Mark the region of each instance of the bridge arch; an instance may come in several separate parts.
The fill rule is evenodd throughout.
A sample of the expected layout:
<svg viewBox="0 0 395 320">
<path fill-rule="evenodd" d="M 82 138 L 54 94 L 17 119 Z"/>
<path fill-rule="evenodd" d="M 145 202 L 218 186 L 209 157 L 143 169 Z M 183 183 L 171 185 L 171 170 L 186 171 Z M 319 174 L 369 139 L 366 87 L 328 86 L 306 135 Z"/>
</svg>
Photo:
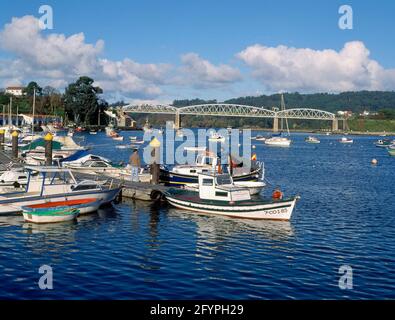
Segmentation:
<svg viewBox="0 0 395 320">
<path fill-rule="evenodd" d="M 176 113 L 178 108 L 177 108 L 173 106 L 161 104 L 155 105 L 147 104 L 135 105 L 129 104 L 131 105 L 123 106 L 123 110 L 124 112 L 139 113 L 161 113 L 174 114 Z"/>
<path fill-rule="evenodd" d="M 266 117 L 271 118 L 275 116 L 275 111 L 268 110 L 263 108 L 245 105 L 231 104 L 226 104 L 207 104 L 195 105 L 178 108 L 179 114 L 186 115 L 201 115 L 224 116 L 228 116 L 251 117 Z"/>
<path fill-rule="evenodd" d="M 288 109 L 276 112 L 276 116 L 279 118 L 298 119 L 302 119 L 309 120 L 307 119 L 318 120 L 332 120 L 336 119 L 336 115 L 332 113 L 325 111 L 317 109 L 303 108 L 298 108 L 296 109 Z"/>
</svg>

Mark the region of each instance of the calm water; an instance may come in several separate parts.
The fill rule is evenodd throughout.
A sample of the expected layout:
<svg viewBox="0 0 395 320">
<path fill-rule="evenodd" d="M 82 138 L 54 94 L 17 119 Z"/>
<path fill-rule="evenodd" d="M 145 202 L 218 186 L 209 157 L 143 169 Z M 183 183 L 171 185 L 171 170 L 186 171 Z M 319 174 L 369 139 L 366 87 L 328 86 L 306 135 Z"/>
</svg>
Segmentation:
<svg viewBox="0 0 395 320">
<path fill-rule="evenodd" d="M 265 161 L 267 179 L 272 183 L 280 186 L 286 195 L 301 194 L 291 222 L 248 221 L 192 214 L 163 205 L 129 201 L 113 207 L 102 209 L 98 213 L 80 218 L 78 222 L 40 226 L 27 224 L 19 217 L 0 217 L 0 298 L 69 299 L 215 299 L 294 299 L 395 298 L 395 207 L 394 203 L 395 159 L 390 157 L 384 149 L 374 147 L 373 143 L 379 137 L 354 137 L 354 145 L 342 145 L 337 142 L 338 136 L 321 136 L 321 145 L 312 145 L 304 142 L 305 134 L 294 134 L 292 147 L 288 149 L 267 148 L 260 142 L 255 142 L 258 158 Z M 94 152 L 119 160 L 127 160 L 130 150 L 113 149 L 112 140 L 100 134 L 96 136 L 85 136 L 94 146 Z M 52 266 L 54 274 L 54 289 L 43 291 L 37 285 L 40 275 L 37 270 L 44 264 Z M 350 265 L 353 269 L 353 290 L 341 290 L 338 286 L 340 265 Z M 372 158 L 378 159 L 379 163 L 376 167 L 370 164 Z M 133 133 L 122 133 L 127 136 Z"/>
</svg>

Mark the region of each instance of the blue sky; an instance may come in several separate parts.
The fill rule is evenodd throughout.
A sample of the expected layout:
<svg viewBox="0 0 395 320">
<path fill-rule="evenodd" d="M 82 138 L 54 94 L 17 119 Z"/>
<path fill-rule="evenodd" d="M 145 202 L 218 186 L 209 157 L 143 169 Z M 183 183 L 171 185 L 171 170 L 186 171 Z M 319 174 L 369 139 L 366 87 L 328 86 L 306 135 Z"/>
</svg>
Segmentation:
<svg viewBox="0 0 395 320">
<path fill-rule="evenodd" d="M 39 33 L 44 38 L 53 33 L 69 37 L 82 31 L 85 36 L 84 43 L 93 44 L 102 39 L 105 45 L 97 54 L 97 58 L 113 61 L 122 61 L 127 58 L 141 65 L 156 64 L 166 64 L 174 68 L 168 72 L 174 74 L 179 73 L 178 80 L 166 81 L 173 76 L 167 74 L 165 79 L 140 79 L 139 85 L 153 85 L 161 90 L 140 93 L 133 88 L 131 81 L 121 93 L 115 88 L 108 89 L 114 95 L 132 99 L 147 99 L 170 100 L 174 98 L 194 97 L 223 99 L 248 94 L 271 93 L 277 91 L 342 91 L 346 89 L 392 89 L 386 83 L 393 83 L 394 56 L 395 50 L 392 38 L 395 30 L 395 2 L 391 1 L 235 1 L 108 1 L 104 0 L 98 1 L 26 1 L 16 0 L 3 2 L 0 14 L 0 28 L 4 27 L 14 17 L 22 18 L 27 15 L 39 16 L 38 9 L 43 3 L 52 6 L 54 13 L 54 29 Z M 288 48 L 309 49 L 318 52 L 316 65 L 327 60 L 320 52 L 329 48 L 339 53 L 347 42 L 360 41 L 370 53 L 369 58 L 351 69 L 370 69 L 371 61 L 377 62 L 384 71 L 371 71 L 361 83 L 342 78 L 343 72 L 327 75 L 328 90 L 323 86 L 314 86 L 315 79 L 313 75 L 302 80 L 298 73 L 286 71 L 282 78 L 275 76 L 274 80 L 266 74 L 281 72 L 284 65 L 297 64 L 309 71 L 308 57 L 300 63 L 301 56 L 290 51 L 283 53 L 286 61 L 276 65 L 266 59 L 267 49 L 255 48 L 262 57 L 252 63 L 250 55 L 241 59 L 237 54 L 256 44 L 266 48 L 276 48 L 281 45 Z M 343 3 L 353 7 L 353 30 L 340 30 L 338 26 L 339 8 Z M 0 58 L 28 60 L 26 54 L 2 47 L 0 42 Z M 14 71 L 7 73 L 8 78 L 0 73 L 0 80 L 7 84 L 14 79 L 23 83 L 35 74 L 24 75 Z M 209 72 L 203 74 L 199 69 L 203 60 L 213 66 L 212 71 L 219 81 L 207 79 L 214 74 Z M 184 69 L 181 57 L 188 53 L 199 55 L 188 60 Z M 222 74 L 219 66 L 228 66 L 241 75 L 230 72 Z M 191 82 L 182 80 L 195 71 L 199 74 Z M 234 75 L 234 81 L 225 81 L 222 76 L 229 74 Z M 45 83 L 55 78 L 40 75 Z M 344 86 L 335 87 L 332 82 L 345 82 Z M 316 68 L 316 72 L 328 72 L 328 68 Z M 35 59 L 31 61 L 32 67 L 40 67 Z M 335 65 L 337 60 L 328 60 Z M 121 76 L 116 76 L 122 85 Z M 362 50 L 360 46 L 351 50 Z M 294 86 L 292 81 L 301 82 Z"/>
</svg>

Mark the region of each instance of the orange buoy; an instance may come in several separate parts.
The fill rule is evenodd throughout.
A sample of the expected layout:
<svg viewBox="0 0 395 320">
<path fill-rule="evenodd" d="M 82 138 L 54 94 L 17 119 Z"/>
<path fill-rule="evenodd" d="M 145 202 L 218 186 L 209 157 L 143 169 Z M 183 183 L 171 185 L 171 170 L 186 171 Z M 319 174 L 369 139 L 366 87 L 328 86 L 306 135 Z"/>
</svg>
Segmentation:
<svg viewBox="0 0 395 320">
<path fill-rule="evenodd" d="M 274 190 L 274 191 L 272 195 L 272 198 L 275 200 L 281 200 L 283 197 L 283 193 L 278 189 Z"/>
</svg>

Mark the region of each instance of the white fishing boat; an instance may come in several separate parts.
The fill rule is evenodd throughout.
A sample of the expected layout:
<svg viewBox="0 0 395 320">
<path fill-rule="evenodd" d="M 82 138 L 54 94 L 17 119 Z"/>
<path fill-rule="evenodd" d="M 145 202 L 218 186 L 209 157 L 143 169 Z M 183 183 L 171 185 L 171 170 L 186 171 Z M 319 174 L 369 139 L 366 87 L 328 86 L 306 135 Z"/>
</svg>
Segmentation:
<svg viewBox="0 0 395 320">
<path fill-rule="evenodd" d="M 228 180 L 229 178 L 229 184 L 233 185 L 240 188 L 246 189 L 249 191 L 250 195 L 256 195 L 260 194 L 263 189 L 266 185 L 265 182 L 261 181 L 248 181 L 234 182 L 231 176 L 229 174 L 227 178 Z M 184 186 L 185 189 L 197 192 L 199 191 L 199 184 L 189 184 Z"/>
<path fill-rule="evenodd" d="M 251 199 L 250 193 L 247 189 L 238 187 L 231 183 L 228 175 L 199 174 L 198 180 L 199 182 L 199 192 L 181 189 L 172 188 L 165 192 L 166 200 L 172 205 L 178 208 L 201 213 L 227 216 L 239 218 L 260 219 L 283 220 L 290 220 L 294 208 L 298 197 L 294 197 L 286 199 L 267 200 L 257 199 Z"/>
<path fill-rule="evenodd" d="M 353 139 L 350 139 L 346 137 L 342 137 L 339 141 L 340 143 L 345 144 L 351 144 L 353 143 Z"/>
<path fill-rule="evenodd" d="M 313 144 L 319 144 L 320 142 L 321 141 L 317 138 L 313 136 L 308 136 L 305 140 L 305 142 Z"/>
<path fill-rule="evenodd" d="M 264 145 L 275 147 L 290 147 L 291 144 L 291 140 L 287 138 L 283 137 L 273 137 L 266 139 L 264 143 L 266 144 Z"/>
<path fill-rule="evenodd" d="M 197 155 L 196 159 L 194 164 L 177 165 L 171 168 L 167 168 L 166 166 L 162 166 L 160 170 L 160 181 L 166 185 L 180 187 L 189 184 L 198 183 L 198 174 L 203 173 L 213 173 L 217 172 L 221 166 L 221 159 L 209 152 L 205 152 Z M 234 181 L 257 181 L 261 176 L 263 166 L 260 162 L 256 161 L 251 166 L 247 166 L 242 163 L 237 164 L 232 162 L 233 163 L 227 170 L 232 173 L 232 177 Z"/>
<path fill-rule="evenodd" d="M 22 206 L 41 204 L 52 202 L 93 198 L 101 202 L 98 204 L 101 205 L 112 202 L 119 194 L 121 188 L 103 184 L 90 180 L 83 180 L 78 182 L 75 178 L 70 169 L 53 167 L 27 166 L 24 169 L 29 173 L 28 182 L 24 191 L 20 192 L 4 193 L 0 195 L 0 215 L 6 215 L 22 213 Z M 91 212 L 92 207 L 87 207 L 80 210 L 81 214 Z M 39 179 L 29 179 L 34 172 L 39 175 Z"/>
<path fill-rule="evenodd" d="M 137 136 L 131 136 L 128 138 L 132 141 L 133 141 L 137 140 Z"/>
</svg>

